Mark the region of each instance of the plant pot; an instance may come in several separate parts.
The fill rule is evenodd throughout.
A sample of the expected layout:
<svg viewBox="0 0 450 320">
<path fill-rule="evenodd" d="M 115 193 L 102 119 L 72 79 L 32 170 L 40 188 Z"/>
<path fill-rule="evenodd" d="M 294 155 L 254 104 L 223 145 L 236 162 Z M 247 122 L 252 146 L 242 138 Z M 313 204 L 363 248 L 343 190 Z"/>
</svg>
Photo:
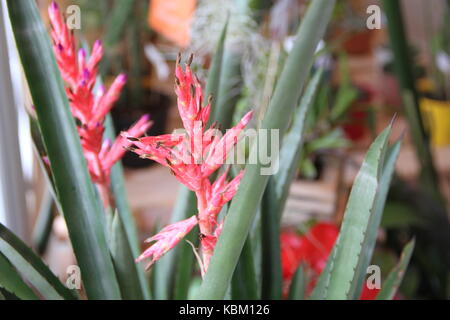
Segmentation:
<svg viewBox="0 0 450 320">
<path fill-rule="evenodd" d="M 397 79 L 394 75 L 387 73 L 383 73 L 379 82 L 380 95 L 382 98 L 384 104 L 390 107 L 394 107 L 399 108 L 402 104 L 402 99 L 400 95 L 400 90 Z"/>
<path fill-rule="evenodd" d="M 344 131 L 347 138 L 354 142 L 357 142 L 361 140 L 366 136 L 367 130 L 367 112 L 363 110 L 358 110 L 349 112 L 349 117 L 348 122 L 343 125 L 342 127 Z"/>
<path fill-rule="evenodd" d="M 123 98 L 119 101 L 117 106 L 113 110 L 112 116 L 117 134 L 128 129 L 144 114 L 149 114 L 150 118 L 153 123 L 152 125 L 146 134 L 152 136 L 164 134 L 166 130 L 166 126 L 171 100 L 169 96 L 165 94 L 147 89 L 144 92 L 142 101 L 145 102 L 137 106 L 132 104 L 126 93 Z M 154 163 L 153 161 L 139 158 L 135 153 L 127 152 L 122 159 L 122 162 L 125 167 L 132 168 L 140 168 L 148 166 Z"/>
<path fill-rule="evenodd" d="M 362 55 L 370 53 L 372 48 L 372 41 L 374 33 L 370 30 L 365 30 L 363 31 L 355 32 L 349 35 L 349 37 L 345 40 L 343 44 L 343 48 L 347 54 L 352 55 Z"/>
<path fill-rule="evenodd" d="M 371 86 L 364 84 L 360 84 L 357 86 L 359 90 L 359 95 L 358 100 L 354 101 L 348 112 L 347 119 L 342 126 L 343 131 L 344 130 L 346 137 L 354 142 L 359 142 L 365 138 L 368 132 L 368 120 L 369 114 L 368 110 L 373 101 L 375 94 L 375 90 Z"/>
<path fill-rule="evenodd" d="M 432 145 L 439 147 L 450 145 L 450 101 L 446 101 L 429 98 L 423 98 L 421 101 L 420 106 L 422 114 L 424 120 L 424 124 L 431 136 L 431 141 Z"/>
</svg>

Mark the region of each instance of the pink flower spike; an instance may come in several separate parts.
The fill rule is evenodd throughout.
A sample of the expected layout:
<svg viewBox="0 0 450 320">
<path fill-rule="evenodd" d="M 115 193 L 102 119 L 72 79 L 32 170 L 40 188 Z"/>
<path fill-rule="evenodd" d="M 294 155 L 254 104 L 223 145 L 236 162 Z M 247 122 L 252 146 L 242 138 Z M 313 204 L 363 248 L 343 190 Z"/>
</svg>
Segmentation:
<svg viewBox="0 0 450 320">
<path fill-rule="evenodd" d="M 51 34 L 52 40 L 57 62 L 63 79 L 74 87 L 76 84 L 78 71 L 77 58 L 77 54 L 75 51 L 75 41 L 73 36 L 69 31 L 65 23 L 62 18 L 58 5 L 53 1 L 49 7 L 48 12 L 52 29 Z"/>
<path fill-rule="evenodd" d="M 225 134 L 215 146 L 211 146 L 211 148 L 204 162 L 202 170 L 205 177 L 210 175 L 222 165 L 225 161 L 228 153 L 236 144 L 238 140 L 238 136 L 248 123 L 253 115 L 254 111 L 250 111 L 244 116 L 236 126 L 228 130 Z"/>
<path fill-rule="evenodd" d="M 92 121 L 98 122 L 102 121 L 108 112 L 110 111 L 114 104 L 118 99 L 120 95 L 122 89 L 126 82 L 127 78 L 125 74 L 119 74 L 114 81 L 111 86 L 106 93 L 102 98 L 99 103 L 98 109 L 94 111 L 96 111 Z"/>
<path fill-rule="evenodd" d="M 216 244 L 222 229 L 222 223 L 218 224 L 217 217 L 223 206 L 235 196 L 244 172 L 240 172 L 231 182 L 227 182 L 228 169 L 212 185 L 209 179 L 211 174 L 224 164 L 228 153 L 236 144 L 241 132 L 251 119 L 253 112 L 247 113 L 235 127 L 229 130 L 223 136 L 215 124 L 208 129 L 204 126 L 209 121 L 211 97 L 208 101 L 207 105 L 203 107 L 203 91 L 199 81 L 190 68 L 191 57 L 184 69 L 180 66 L 180 55 L 175 70 L 175 90 L 177 97 L 178 110 L 186 133 L 180 134 L 168 134 L 155 137 L 147 137 L 139 138 L 129 132 L 122 133 L 122 137 L 128 140 L 130 144 L 128 149 L 134 152 L 143 158 L 151 159 L 169 168 L 174 176 L 189 189 L 195 192 L 197 200 L 197 215 L 189 219 L 164 228 L 161 232 L 148 240 L 157 242 L 145 251 L 136 261 L 140 261 L 146 258 L 151 258 L 150 266 L 178 243 L 195 224 L 199 225 L 201 236 L 201 257 L 194 251 L 199 261 L 202 276 L 206 272 Z"/>
<path fill-rule="evenodd" d="M 99 63 L 103 56 L 103 47 L 101 41 L 97 40 L 96 40 L 93 46 L 91 54 L 89 61 L 87 65 L 88 70 L 92 72 L 97 69 L 97 67 Z"/>
<path fill-rule="evenodd" d="M 207 214 L 211 220 L 216 218 L 223 206 L 233 198 L 237 191 L 241 180 L 244 173 L 243 169 L 237 176 L 228 183 L 225 181 L 227 173 L 223 174 L 220 178 L 216 180 L 212 186 L 212 190 L 208 204 Z"/>
<path fill-rule="evenodd" d="M 149 115 L 144 115 L 127 131 L 120 134 L 116 139 L 114 143 L 106 154 L 102 157 L 103 161 L 103 166 L 104 170 L 109 171 L 114 164 L 125 154 L 127 148 L 131 146 L 133 142 L 128 139 L 128 137 L 134 137 L 138 138 L 145 134 L 152 124 Z"/>
<path fill-rule="evenodd" d="M 136 260 L 136 262 L 139 262 L 150 257 L 151 259 L 150 263 L 146 267 L 147 270 L 158 260 L 166 253 L 177 245 L 191 230 L 198 222 L 195 215 L 187 219 L 167 226 L 161 230 L 158 234 L 146 240 L 146 242 L 157 241 L 141 254 Z"/>
<path fill-rule="evenodd" d="M 61 14 L 57 4 L 53 1 L 48 9 L 51 26 L 50 34 L 57 63 L 62 77 L 65 82 L 66 91 L 73 117 L 79 121 L 77 128 L 84 154 L 92 181 L 96 184 L 105 208 L 111 206 L 109 189 L 111 168 L 125 152 L 123 146 L 129 145 L 129 141 L 120 137 L 117 142 L 104 141 L 104 118 L 118 99 L 121 91 L 126 81 L 126 75 L 119 75 L 106 93 L 102 86 L 94 95 L 94 89 L 96 82 L 98 70 L 98 65 L 103 56 L 103 46 L 99 40 L 94 43 L 89 59 L 87 52 L 83 49 L 76 50 L 77 44 L 73 32 L 69 30 Z M 144 116 L 129 132 L 139 138 L 151 125 Z"/>
<path fill-rule="evenodd" d="M 237 191 L 241 181 L 244 174 L 244 170 L 241 170 L 239 174 L 234 178 L 222 189 L 222 193 L 224 204 L 230 201 L 235 195 Z"/>
</svg>

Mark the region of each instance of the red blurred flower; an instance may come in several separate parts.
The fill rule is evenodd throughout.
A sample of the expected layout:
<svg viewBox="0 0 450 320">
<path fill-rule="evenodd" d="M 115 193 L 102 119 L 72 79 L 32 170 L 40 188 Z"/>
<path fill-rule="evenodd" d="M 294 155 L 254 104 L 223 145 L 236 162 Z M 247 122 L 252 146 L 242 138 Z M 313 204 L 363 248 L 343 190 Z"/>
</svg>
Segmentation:
<svg viewBox="0 0 450 320">
<path fill-rule="evenodd" d="M 360 300 L 375 300 L 376 297 L 380 291 L 380 289 L 375 289 L 377 288 L 371 289 L 369 289 L 365 284 L 361 293 Z"/>
<path fill-rule="evenodd" d="M 305 242 L 304 249 L 305 247 L 304 259 L 307 264 L 318 274 L 320 274 L 324 268 L 326 264 L 328 257 L 329 253 L 330 253 L 339 233 L 339 229 L 333 224 L 323 222 L 315 224 L 303 237 Z"/>
<path fill-rule="evenodd" d="M 287 289 L 295 272 L 301 263 L 306 267 L 309 280 L 307 288 L 307 295 L 312 291 L 318 278 L 325 267 L 329 255 L 339 234 L 339 230 L 337 226 L 331 223 L 321 222 L 316 224 L 303 235 L 290 231 L 282 232 L 280 236 L 281 254 L 283 279 L 285 283 L 284 287 Z M 374 300 L 380 289 L 370 289 L 364 285 L 360 300 Z"/>
<path fill-rule="evenodd" d="M 365 135 L 367 131 L 367 112 L 362 110 L 358 110 L 349 112 L 349 119 L 347 123 L 342 126 L 346 136 L 349 139 L 356 142 L 362 139 Z"/>
<path fill-rule="evenodd" d="M 305 251 L 304 247 L 306 242 L 303 238 L 296 233 L 291 231 L 281 232 L 280 239 L 281 251 L 282 267 L 282 271 L 283 279 L 287 280 L 292 278 L 301 261 L 303 260 L 303 256 Z"/>
</svg>

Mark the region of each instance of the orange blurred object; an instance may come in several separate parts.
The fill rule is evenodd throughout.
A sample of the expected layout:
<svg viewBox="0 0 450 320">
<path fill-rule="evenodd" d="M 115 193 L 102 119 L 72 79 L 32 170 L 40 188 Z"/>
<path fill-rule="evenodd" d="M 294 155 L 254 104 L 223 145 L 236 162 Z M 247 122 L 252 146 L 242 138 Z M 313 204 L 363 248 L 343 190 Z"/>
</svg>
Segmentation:
<svg viewBox="0 0 450 320">
<path fill-rule="evenodd" d="M 195 8 L 196 0 L 151 0 L 149 8 L 148 23 L 153 30 L 161 34 L 182 48 L 188 47 L 190 40 L 190 25 Z"/>
</svg>

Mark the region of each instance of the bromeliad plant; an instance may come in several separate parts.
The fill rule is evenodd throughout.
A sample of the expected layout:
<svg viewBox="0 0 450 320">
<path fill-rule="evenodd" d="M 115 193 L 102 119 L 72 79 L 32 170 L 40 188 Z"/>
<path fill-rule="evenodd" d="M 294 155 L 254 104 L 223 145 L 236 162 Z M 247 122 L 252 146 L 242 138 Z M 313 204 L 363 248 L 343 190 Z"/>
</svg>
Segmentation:
<svg viewBox="0 0 450 320">
<path fill-rule="evenodd" d="M 122 158 L 125 153 L 125 148 L 132 144 L 120 136 L 113 142 L 103 138 L 105 129 L 104 124 L 105 118 L 118 99 L 121 91 L 126 82 L 126 76 L 122 74 L 116 77 L 110 88 L 106 91 L 103 84 L 94 92 L 97 81 L 97 75 L 98 67 L 103 55 L 103 47 L 99 40 L 95 42 L 89 59 L 84 47 L 76 51 L 76 41 L 73 33 L 69 31 L 56 2 L 52 2 L 48 10 L 51 24 L 51 35 L 55 55 L 61 75 L 67 86 L 66 90 L 73 116 L 79 123 L 77 127 L 90 175 L 92 180 L 96 185 L 105 208 L 109 209 L 111 205 L 110 178 L 110 173 L 113 165 Z M 138 137 L 142 136 L 150 127 L 149 117 L 147 115 L 140 118 L 134 126 L 128 130 L 128 135 Z"/>
<path fill-rule="evenodd" d="M 252 117 L 253 112 L 247 113 L 236 126 L 231 129 L 221 138 L 220 131 L 216 129 L 214 123 L 209 129 L 205 129 L 210 117 L 211 99 L 209 97 L 207 106 L 202 106 L 203 98 L 203 91 L 200 83 L 189 67 L 193 57 L 191 55 L 184 71 L 180 65 L 181 55 L 177 58 L 176 75 L 176 85 L 175 90 L 178 97 L 178 108 L 186 133 L 140 138 L 128 137 L 128 140 L 134 143 L 133 151 L 142 157 L 153 160 L 169 168 L 176 178 L 196 195 L 198 207 L 198 214 L 187 219 L 165 227 L 160 233 L 148 239 L 147 242 L 158 241 L 137 258 L 138 262 L 146 258 L 152 258 L 149 267 L 169 250 L 173 248 L 195 225 L 199 224 L 201 236 L 200 240 L 203 258 L 199 263 L 202 276 L 206 272 L 218 238 L 221 232 L 223 222 L 218 222 L 217 219 L 222 207 L 234 197 L 244 172 L 242 171 L 228 183 L 227 179 L 228 169 L 211 184 L 210 176 L 224 164 L 228 153 L 237 142 L 239 134 Z M 126 137 L 127 133 L 122 135 Z"/>
<path fill-rule="evenodd" d="M 187 245 L 174 247 L 185 237 L 195 241 L 188 233 L 195 225 L 199 225 L 201 256 L 197 254 L 203 279 L 194 299 L 223 299 L 229 288 L 233 298 L 282 298 L 282 280 L 279 235 L 281 218 L 289 187 L 294 178 L 302 147 L 305 118 L 320 82 L 321 72 L 314 74 L 302 96 L 304 85 L 309 75 L 317 45 L 325 32 L 335 1 L 331 0 L 316 0 L 311 2 L 298 32 L 296 42 L 285 63 L 261 126 L 265 129 L 278 129 L 283 140 L 280 156 L 280 170 L 273 176 L 261 176 L 262 163 L 248 164 L 231 181 L 227 181 L 228 169 L 214 177 L 252 115 L 251 111 L 221 137 L 215 133 L 216 125 L 208 125 L 230 110 L 219 107 L 212 113 L 211 100 L 204 102 L 202 86 L 190 70 L 189 60 L 184 70 L 178 62 L 176 69 L 176 93 L 178 97 L 178 109 L 186 132 L 152 137 L 140 137 L 144 129 L 123 133 L 111 147 L 103 140 L 103 131 L 111 138 L 107 114 L 123 85 L 124 77 L 119 76 L 109 90 L 94 90 L 97 65 L 101 55 L 101 46 L 96 42 L 89 59 L 83 50 L 76 54 L 72 34 L 66 30 L 54 4 L 50 9 L 53 26 L 54 54 L 35 2 L 27 0 L 8 0 L 7 4 L 17 46 L 33 100 L 37 116 L 38 136 L 48 157 L 58 210 L 64 215 L 73 249 L 80 268 L 85 295 L 90 299 L 150 299 L 149 286 L 140 267 L 134 260 L 151 259 L 150 265 L 154 264 L 152 296 L 187 299 L 194 270 L 191 260 L 194 256 Z M 390 125 L 370 147 L 350 195 L 341 230 L 325 266 L 310 297 L 314 299 L 358 299 L 372 253 L 387 193 L 400 147 L 400 141 L 388 148 Z M 145 158 L 152 159 L 169 168 L 185 187 L 176 208 L 176 221 L 148 240 L 156 242 L 140 255 L 134 224 L 125 199 L 120 163 L 116 163 L 124 146 Z M 78 294 L 66 288 L 37 255 L 6 228 L 0 224 L 0 289 L 22 299 L 76 299 Z M 392 298 L 408 262 L 413 245 L 408 245 L 399 264 L 387 279 L 378 297 Z M 224 48 L 225 28 L 220 39 L 208 79 L 207 92 L 217 97 Z M 297 271 L 291 283 L 291 299 L 301 299 L 302 272 Z M 118 210 L 105 216 L 101 203 Z M 108 200 L 105 190 L 114 195 L 115 204 Z M 251 154 L 267 145 L 251 146 Z M 144 118 L 137 128 L 148 127 L 148 121 Z M 218 217 L 220 210 L 226 215 L 222 221 Z M 95 192 L 94 183 L 100 192 Z M 191 205 L 197 200 L 196 208 Z"/>
</svg>

